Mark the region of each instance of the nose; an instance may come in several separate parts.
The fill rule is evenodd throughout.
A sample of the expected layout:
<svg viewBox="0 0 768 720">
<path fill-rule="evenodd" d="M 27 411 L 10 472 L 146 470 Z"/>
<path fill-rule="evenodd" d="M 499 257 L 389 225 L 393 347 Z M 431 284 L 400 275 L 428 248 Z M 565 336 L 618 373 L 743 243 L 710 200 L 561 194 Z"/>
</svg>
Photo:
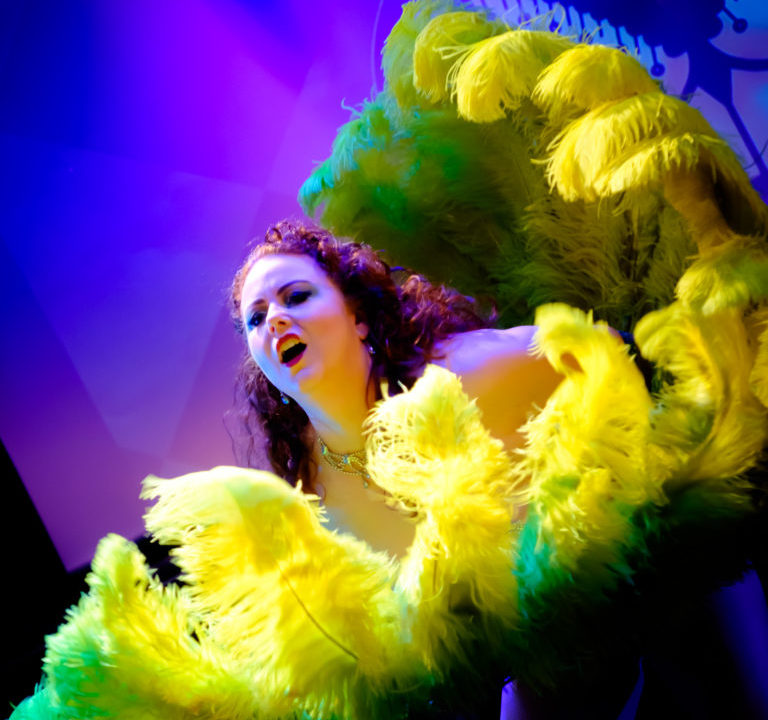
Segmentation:
<svg viewBox="0 0 768 720">
<path fill-rule="evenodd" d="M 266 320 L 269 331 L 272 335 L 282 335 L 291 325 L 290 319 L 282 307 L 272 303 L 269 307 Z"/>
</svg>

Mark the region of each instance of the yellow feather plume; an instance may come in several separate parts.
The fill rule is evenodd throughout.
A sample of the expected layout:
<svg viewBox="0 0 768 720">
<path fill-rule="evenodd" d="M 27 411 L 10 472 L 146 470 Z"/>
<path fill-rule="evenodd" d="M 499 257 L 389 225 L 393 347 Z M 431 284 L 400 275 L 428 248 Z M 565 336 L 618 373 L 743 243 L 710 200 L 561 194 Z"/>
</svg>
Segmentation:
<svg viewBox="0 0 768 720">
<path fill-rule="evenodd" d="M 454 87 L 459 115 L 473 122 L 491 122 L 503 118 L 507 111 L 519 107 L 522 100 L 530 96 L 541 70 L 559 54 L 572 47 L 572 42 L 564 37 L 548 32 L 528 30 L 512 30 L 475 43 L 469 52 L 456 63 L 448 74 L 448 84 Z"/>
<path fill-rule="evenodd" d="M 612 163 L 604 168 L 601 175 L 595 178 L 593 187 L 597 196 L 602 197 L 630 190 L 640 190 L 663 181 L 668 172 L 680 169 L 690 170 L 697 166 L 707 168 L 713 179 L 727 183 L 749 198 L 756 194 L 736 156 L 726 142 L 720 138 L 684 133 L 661 138 L 652 138 L 639 142 L 635 147 L 629 148 Z M 759 213 L 764 215 L 762 208 Z"/>
<path fill-rule="evenodd" d="M 740 310 L 728 309 L 707 315 L 691 311 L 678 302 L 664 309 L 647 315 L 638 324 L 634 335 L 644 356 L 675 378 L 661 391 L 654 414 L 651 441 L 662 451 L 678 457 L 681 464 L 669 481 L 671 487 L 676 483 L 705 482 L 720 488 L 724 503 L 730 497 L 745 504 L 748 498 L 738 494 L 745 486 L 734 479 L 754 464 L 768 438 L 768 413 L 749 388 L 757 349 L 750 345 Z"/>
<path fill-rule="evenodd" d="M 377 405 L 367 420 L 369 470 L 376 482 L 419 516 L 415 540 L 402 564 L 398 584 L 416 613 L 412 625 L 413 643 L 430 667 L 448 654 L 459 654 L 461 642 L 479 630 L 480 616 L 472 626 L 456 609 L 462 606 L 494 615 L 494 621 L 510 624 L 515 621 L 515 580 L 509 569 L 515 539 L 510 530 L 513 496 L 509 461 L 501 442 L 491 437 L 481 422 L 479 409 L 465 395 L 459 379 L 448 371 L 430 365 L 412 389 Z"/>
<path fill-rule="evenodd" d="M 639 61 L 620 50 L 606 46 L 581 44 L 562 53 L 541 72 L 533 92 L 534 102 L 547 111 L 551 123 L 557 123 L 577 111 L 589 110 L 608 101 L 620 100 L 633 95 L 656 91 L 658 86 Z"/>
<path fill-rule="evenodd" d="M 712 314 L 728 308 L 743 310 L 752 304 L 760 303 L 768 299 L 768 256 L 764 239 L 740 236 L 732 234 L 729 243 L 704 250 L 681 277 L 676 288 L 676 293 L 682 304 L 706 314 Z"/>
<path fill-rule="evenodd" d="M 658 92 L 650 92 L 623 100 L 601 105 L 569 124 L 556 140 L 547 165 L 547 176 L 551 186 L 567 200 L 583 199 L 591 201 L 630 187 L 644 186 L 659 179 L 661 170 L 693 166 L 698 159 L 700 146 L 709 150 L 723 143 L 698 111 L 681 101 Z M 653 161 L 647 164 L 642 161 L 648 156 Z M 636 153 L 638 157 L 633 166 L 632 158 Z M 620 166 L 624 163 L 628 164 L 623 171 Z"/>
<path fill-rule="evenodd" d="M 57 699 L 58 707 L 68 719 L 115 717 L 127 720 L 167 720 L 220 717 L 249 719 L 271 709 L 268 699 L 261 696 L 252 669 L 232 657 L 206 635 L 204 624 L 190 610 L 183 591 L 173 587 L 164 589 L 150 574 L 138 549 L 131 542 L 112 534 L 99 543 L 88 580 L 90 591 L 68 614 L 68 622 L 49 638 L 45 662 L 49 683 L 45 692 Z"/>
<path fill-rule="evenodd" d="M 223 467 L 170 480 L 147 478 L 143 497 L 159 498 L 147 515 L 147 526 L 162 543 L 184 543 L 175 553 L 184 575 L 195 589 L 192 598 L 198 611 L 208 619 L 211 634 L 244 662 L 258 663 L 270 692 L 284 697 L 289 707 L 315 712 L 320 708 L 346 718 L 360 713 L 353 698 L 365 696 L 362 686 L 369 692 L 397 677 L 412 676 L 413 666 L 404 649 L 401 601 L 392 590 L 396 573 L 391 559 L 351 536 L 332 533 L 323 527 L 317 502 L 268 472 Z"/>
<path fill-rule="evenodd" d="M 426 27 L 432 17 L 441 13 L 449 12 L 455 9 L 452 0 L 421 0 L 417 2 L 407 2 L 402 7 L 402 14 L 387 38 L 382 53 L 382 67 L 389 87 L 402 108 L 418 105 L 424 100 L 415 90 L 413 79 L 413 51 L 416 40 L 421 31 Z"/>
<path fill-rule="evenodd" d="M 591 560 L 612 561 L 619 541 L 627 536 L 632 510 L 650 501 L 664 502 L 661 486 L 666 470 L 648 451 L 649 419 L 652 403 L 640 373 L 629 356 L 625 345 L 603 324 L 593 325 L 591 316 L 563 305 L 547 305 L 538 309 L 536 344 L 538 349 L 565 378 L 540 413 L 523 428 L 527 443 L 515 468 L 520 477 L 530 478 L 530 500 L 540 520 L 540 540 L 552 545 L 553 561 L 572 568 L 588 547 Z M 581 369 L 572 367 L 573 358 Z"/>
<path fill-rule="evenodd" d="M 464 11 L 444 14 L 433 18 L 419 34 L 415 43 L 413 57 L 413 80 L 415 87 L 433 102 L 448 100 L 453 92 L 447 85 L 447 76 L 452 65 L 464 54 L 469 51 L 472 44 L 507 29 L 503 23 L 488 21 L 481 13 Z"/>
</svg>

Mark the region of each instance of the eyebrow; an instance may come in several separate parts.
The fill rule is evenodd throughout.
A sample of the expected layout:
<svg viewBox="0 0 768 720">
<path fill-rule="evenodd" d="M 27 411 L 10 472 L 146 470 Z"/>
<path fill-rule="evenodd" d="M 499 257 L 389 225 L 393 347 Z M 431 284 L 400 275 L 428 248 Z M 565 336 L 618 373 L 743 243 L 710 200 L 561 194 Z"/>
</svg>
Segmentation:
<svg viewBox="0 0 768 720">
<path fill-rule="evenodd" d="M 299 283 L 310 283 L 309 280 L 300 279 L 296 279 L 288 282 L 279 287 L 276 294 L 279 295 L 292 285 Z M 265 303 L 264 298 L 258 297 L 247 306 L 249 310 L 253 308 L 261 303 Z"/>
</svg>

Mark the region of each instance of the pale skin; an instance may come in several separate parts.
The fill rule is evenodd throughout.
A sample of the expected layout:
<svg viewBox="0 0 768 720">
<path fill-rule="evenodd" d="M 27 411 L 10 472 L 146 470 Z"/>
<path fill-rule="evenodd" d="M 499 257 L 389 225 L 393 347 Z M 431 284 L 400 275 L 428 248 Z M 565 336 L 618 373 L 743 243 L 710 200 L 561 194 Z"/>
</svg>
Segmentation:
<svg viewBox="0 0 768 720">
<path fill-rule="evenodd" d="M 299 255 L 272 255 L 257 260 L 246 277 L 241 298 L 245 334 L 252 357 L 274 385 L 301 405 L 316 432 L 333 451 L 344 453 L 363 448 L 362 424 L 377 396 L 369 378 L 371 359 L 364 342 L 369 328 L 356 319 L 339 290 L 312 258 Z M 526 326 L 502 330 L 483 329 L 454 335 L 435 348 L 439 357 L 435 362 L 460 376 L 465 392 L 477 402 L 487 429 L 510 450 L 522 443 L 518 429 L 535 409 L 542 406 L 562 378 L 545 360 L 530 353 L 535 327 Z M 386 505 L 387 495 L 372 483 L 366 489 L 360 476 L 336 470 L 322 461 L 316 438 L 313 451 L 318 481 L 324 492 L 323 502 L 333 526 L 367 541 L 372 547 L 402 557 L 413 538 L 413 524 L 408 517 Z"/>
</svg>

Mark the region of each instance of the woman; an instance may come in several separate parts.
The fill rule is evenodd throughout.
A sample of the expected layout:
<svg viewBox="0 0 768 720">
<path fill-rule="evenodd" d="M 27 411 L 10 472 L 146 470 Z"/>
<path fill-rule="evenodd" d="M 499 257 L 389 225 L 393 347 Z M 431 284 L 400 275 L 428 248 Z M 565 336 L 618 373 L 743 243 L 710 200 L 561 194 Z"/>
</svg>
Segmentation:
<svg viewBox="0 0 768 720">
<path fill-rule="evenodd" d="M 430 362 L 458 374 L 466 393 L 478 403 L 486 427 L 510 450 L 520 443 L 519 429 L 536 406 L 542 406 L 561 378 L 544 358 L 532 353 L 533 327 L 492 330 L 469 299 L 413 275 L 398 289 L 388 266 L 367 246 L 337 241 L 330 233 L 312 225 L 283 221 L 268 230 L 264 242 L 257 245 L 235 277 L 232 302 L 236 324 L 245 336 L 249 351 L 240 375 L 249 403 L 248 426 L 263 425 L 273 470 L 290 482 L 320 494 L 334 526 L 367 541 L 372 547 L 402 556 L 412 540 L 413 526 L 404 514 L 392 512 L 381 489 L 366 475 L 363 424 L 370 409 L 384 390 L 392 394 L 412 385 Z"/>
<path fill-rule="evenodd" d="M 508 452 L 522 444 L 520 429 L 534 410 L 542 406 L 562 378 L 544 357 L 534 353 L 532 325 L 496 331 L 477 312 L 475 302 L 449 289 L 434 286 L 421 276 L 411 275 L 401 288 L 396 285 L 389 267 L 366 245 L 341 242 L 319 226 L 283 220 L 268 230 L 264 241 L 256 245 L 235 277 L 232 296 L 233 317 L 249 348 L 239 375 L 248 401 L 245 419 L 251 446 L 259 424 L 263 429 L 273 470 L 280 476 L 320 495 L 333 527 L 366 541 L 370 546 L 402 558 L 413 541 L 414 519 L 387 503 L 388 494 L 372 480 L 366 468 L 364 421 L 374 403 L 384 395 L 412 386 L 429 362 L 459 375 L 464 390 L 481 411 L 484 424 Z M 619 670 L 618 697 L 604 675 L 598 699 L 586 704 L 570 692 L 567 708 L 593 718 L 616 716 L 635 680 L 623 665 Z M 517 718 L 533 716 L 542 704 L 532 693 L 513 693 L 509 685 L 506 705 L 514 704 Z M 472 697 L 468 704 L 480 718 L 498 710 L 498 693 L 492 698 Z M 524 502 L 510 512 L 510 524 L 524 517 Z"/>
</svg>

